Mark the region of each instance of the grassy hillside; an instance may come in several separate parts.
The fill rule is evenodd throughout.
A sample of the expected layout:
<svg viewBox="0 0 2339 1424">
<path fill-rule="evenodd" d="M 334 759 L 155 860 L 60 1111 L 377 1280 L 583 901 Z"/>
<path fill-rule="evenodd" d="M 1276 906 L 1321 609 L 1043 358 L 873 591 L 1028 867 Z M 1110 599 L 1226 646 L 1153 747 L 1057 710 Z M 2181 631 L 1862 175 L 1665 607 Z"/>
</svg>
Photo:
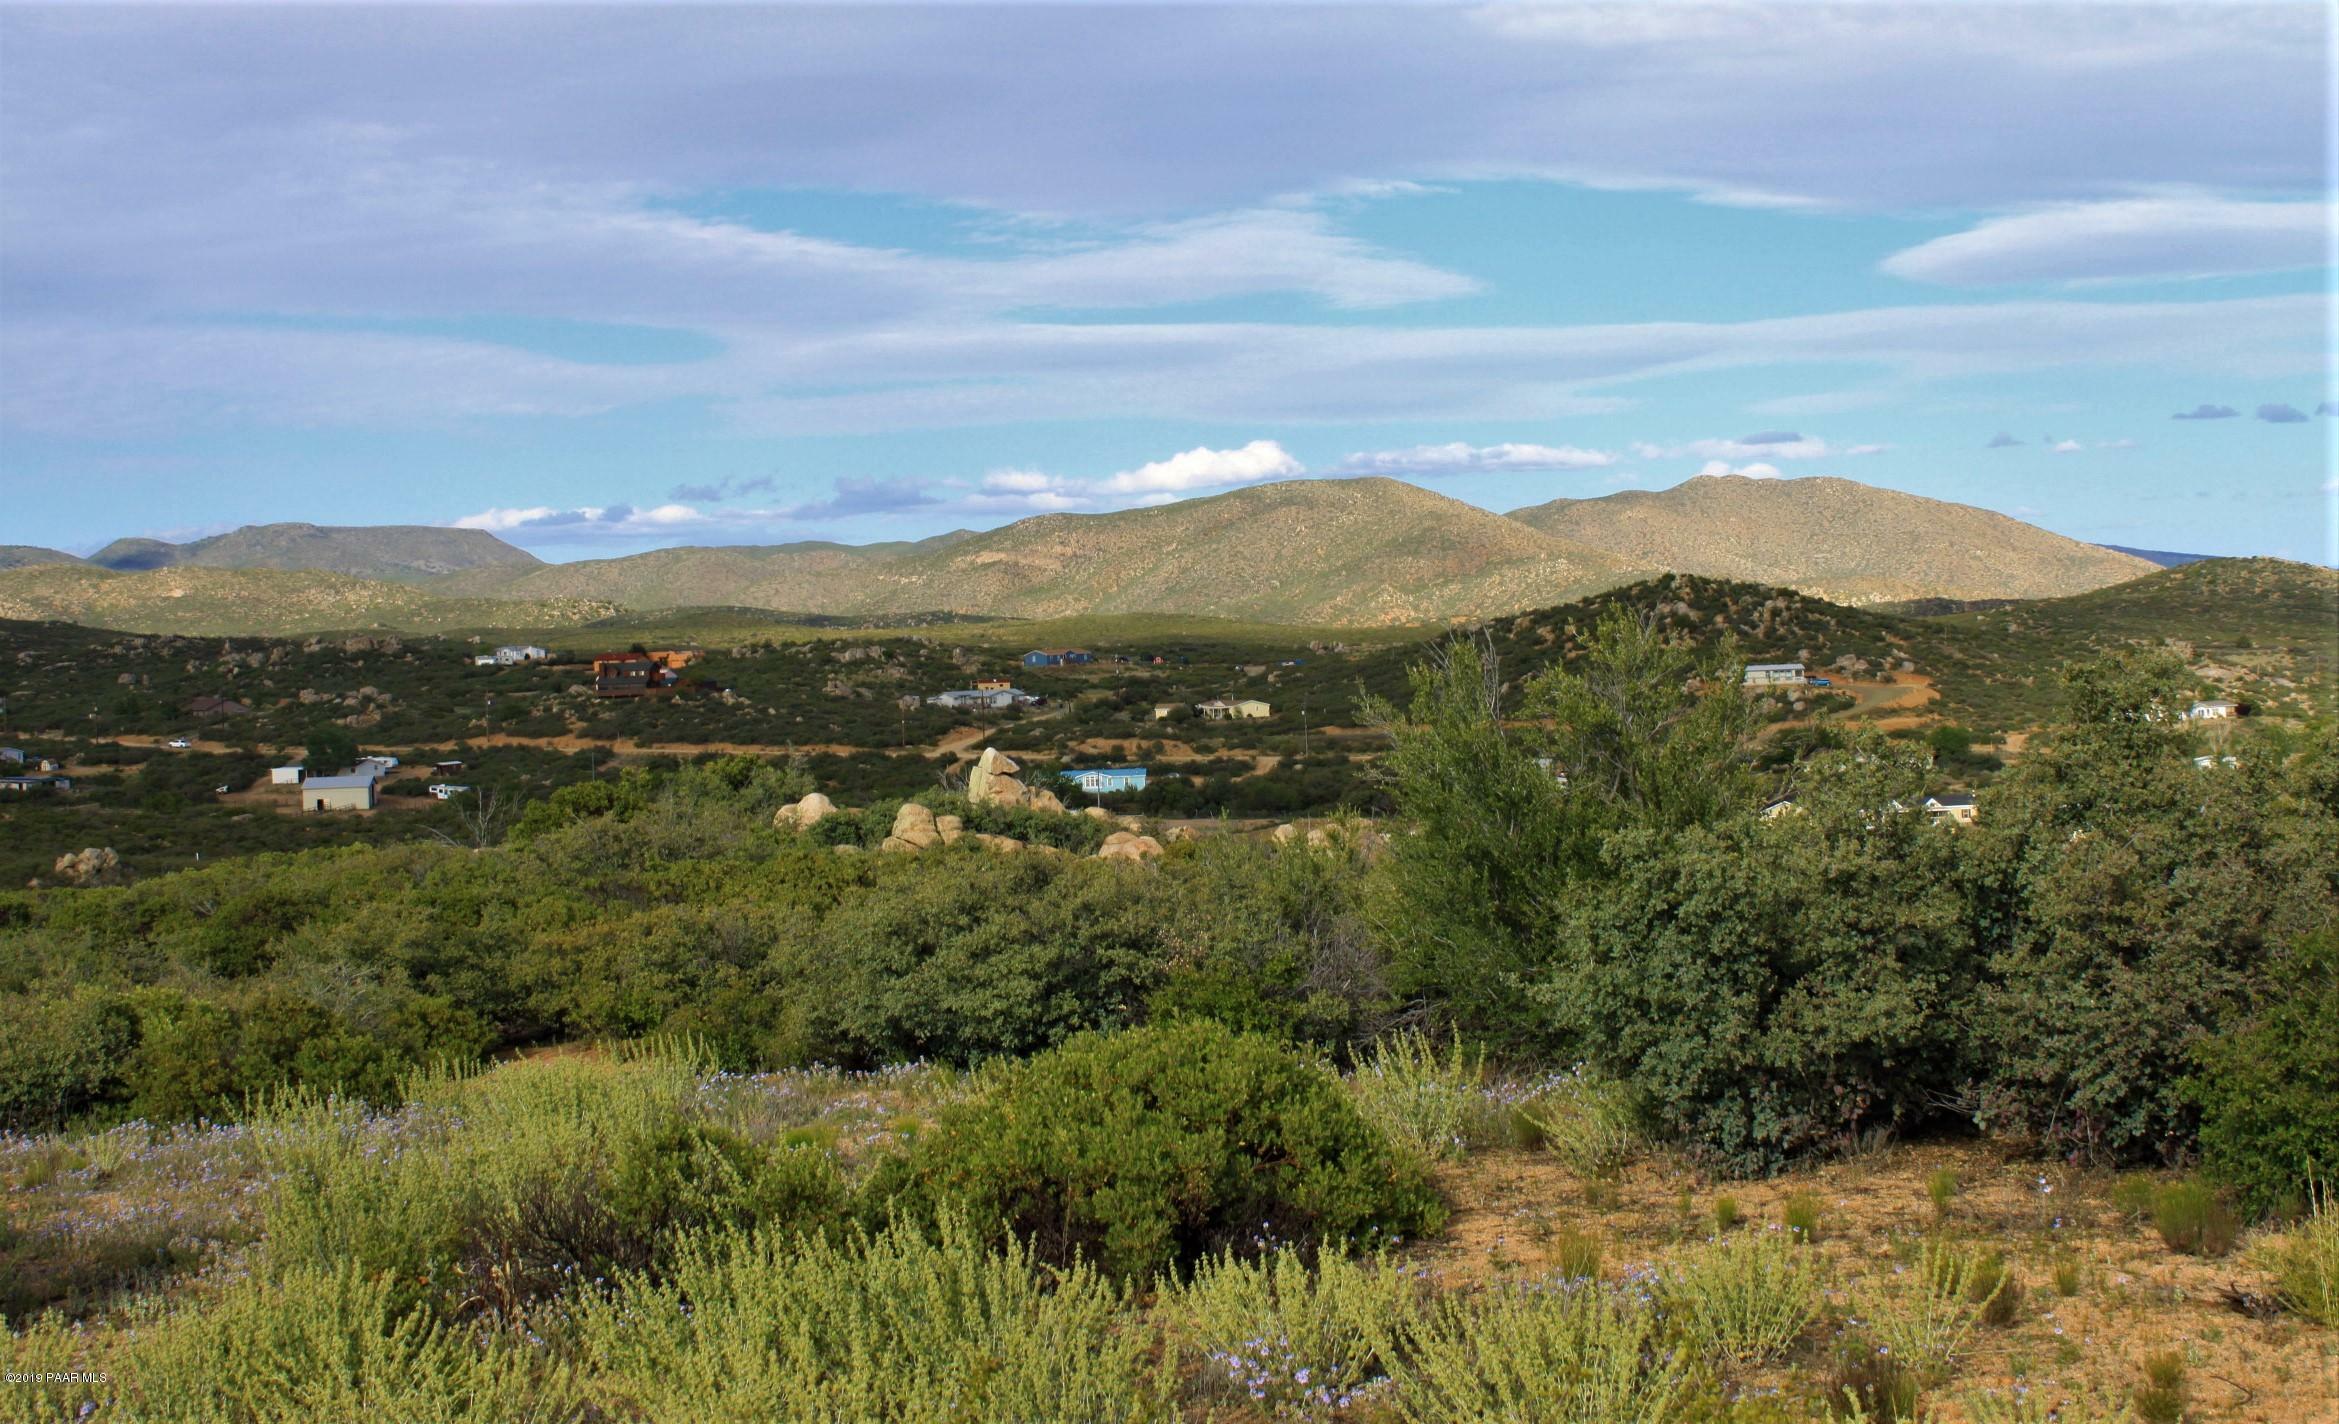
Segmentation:
<svg viewBox="0 0 2339 1424">
<path fill-rule="evenodd" d="M 1258 621 L 1351 625 L 1405 625 L 1488 615 L 1614 584 L 1630 572 L 1624 561 L 1541 534 L 1490 512 L 1391 479 L 1294 481 L 1109 515 L 1045 515 L 982 533 L 959 531 L 918 542 L 853 546 L 824 543 L 665 551 L 521 571 L 498 569 L 455 576 L 436 586 L 443 591 L 530 597 L 601 597 L 635 609 L 721 604 L 873 616 L 937 610 L 1031 618 L 1100 614 L 1168 613 Z"/>
<path fill-rule="evenodd" d="M 0 570 L 47 564 L 79 564 L 84 562 L 72 554 L 40 546 L 14 545 L 0 545 Z"/>
<path fill-rule="evenodd" d="M 85 565 L 41 565 L 0 571 L 0 618 L 62 621 L 151 633 L 280 635 L 327 631 L 388 629 L 415 633 L 498 626 L 541 628 L 571 626 L 613 613 L 611 604 L 588 600 L 507 601 L 453 598 L 426 593 L 406 584 L 305 571 L 187 567 L 128 574 Z"/>
<path fill-rule="evenodd" d="M 180 545 L 153 539 L 120 539 L 94 554 L 89 562 L 128 573 L 175 567 L 306 570 L 391 580 L 422 580 L 473 568 L 535 568 L 539 560 L 481 530 L 401 525 L 337 527 L 300 523 L 282 523 L 247 527 Z"/>
<path fill-rule="evenodd" d="M 1112 515 L 1048 515 L 968 538 L 881 571 L 878 598 L 900 605 L 978 608 L 1041 618 L 1086 613 L 1172 612 L 1241 619 L 1357 625 L 1421 623 L 1488 614 L 1619 582 L 1628 565 L 1596 550 L 1550 538 L 1467 504 L 1390 479 L 1289 482 Z"/>
<path fill-rule="evenodd" d="M 2211 560 L 2156 572 L 2109 589 L 1931 617 L 1841 605 L 1790 589 L 1689 575 L 1670 575 L 1551 608 L 1491 620 L 1484 626 L 1512 680 L 1575 653 L 1607 608 L 1621 604 L 1704 640 L 1733 634 L 1749 660 L 1798 660 L 1820 672 L 1848 658 L 1847 670 L 1865 681 L 1924 678 L 1938 694 L 1926 712 L 1982 729 L 2017 729 L 2038 724 L 2055 707 L 2058 671 L 2064 664 L 2122 644 L 2174 645 L 2203 677 L 2203 691 L 2220 688 L 2270 714 L 2313 715 L 2331 712 L 2339 679 L 2339 573 L 2280 560 Z M 1388 669 L 1372 666 L 1365 679 L 1376 687 L 1389 682 Z M 1413 653 L 1388 651 L 1367 663 L 1397 662 Z"/>
<path fill-rule="evenodd" d="M 433 584 L 433 591 L 471 596 L 601 598 L 629 609 L 646 610 L 727 606 L 842 613 L 839 591 L 858 587 L 859 570 L 901 555 L 916 546 L 899 542 L 856 546 L 817 541 L 765 546 L 686 547 L 655 550 L 632 556 L 535 566 L 479 569 L 447 576 Z"/>
<path fill-rule="evenodd" d="M 2330 711 L 2339 682 L 2339 571 L 2279 559 L 2211 559 L 2177 566 L 2126 583 L 2074 596 L 1922 619 L 1959 646 L 2011 648 L 2098 648 L 2124 642 L 2171 645 L 2218 687 L 2265 712 L 2303 715 Z"/>
<path fill-rule="evenodd" d="M 1826 477 L 1789 480 L 1730 477 L 1695 478 L 1664 491 L 1626 491 L 1594 499 L 1560 500 L 1511 512 L 1512 519 L 1603 550 L 1643 567 L 1790 587 L 1843 604 L 1862 605 L 1931 596 L 1968 599 L 2055 597 L 2149 574 L 2155 565 L 2141 558 L 2056 535 L 1997 513 Z"/>
</svg>

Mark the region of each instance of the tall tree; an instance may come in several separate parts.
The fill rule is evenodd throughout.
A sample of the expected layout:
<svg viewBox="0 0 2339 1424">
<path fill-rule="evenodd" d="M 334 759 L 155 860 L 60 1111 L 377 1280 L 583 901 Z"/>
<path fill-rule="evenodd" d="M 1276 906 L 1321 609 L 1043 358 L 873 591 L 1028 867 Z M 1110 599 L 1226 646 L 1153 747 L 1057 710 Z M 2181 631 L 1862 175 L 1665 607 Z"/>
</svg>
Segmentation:
<svg viewBox="0 0 2339 1424">
<path fill-rule="evenodd" d="M 1728 812 L 1752 809 L 1757 789 L 1748 754 L 1756 724 L 1752 705 L 1739 689 L 1741 662 L 1731 639 L 1704 647 L 1664 633 L 1650 617 L 1617 606 L 1608 610 L 1576 660 L 1555 665 L 1528 682 L 1525 701 L 1526 714 L 1548 724 L 1547 747 L 1567 776 L 1571 795 L 1601 801 L 1619 822 L 1671 832 L 1712 821 Z"/>
</svg>

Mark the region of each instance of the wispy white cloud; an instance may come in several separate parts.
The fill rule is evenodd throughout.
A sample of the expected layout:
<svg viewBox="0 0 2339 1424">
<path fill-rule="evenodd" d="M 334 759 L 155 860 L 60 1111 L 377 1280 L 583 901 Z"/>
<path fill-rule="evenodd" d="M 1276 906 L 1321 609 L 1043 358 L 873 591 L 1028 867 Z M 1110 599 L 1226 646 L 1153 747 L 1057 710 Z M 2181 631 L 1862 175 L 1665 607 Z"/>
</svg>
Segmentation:
<svg viewBox="0 0 2339 1424">
<path fill-rule="evenodd" d="M 1475 473 L 1538 472 L 1600 468 L 1616 463 L 1617 456 L 1613 452 L 1575 447 L 1511 442 L 1479 446 L 1458 442 L 1352 453 L 1339 463 L 1340 473 L 1433 476 Z"/>
<path fill-rule="evenodd" d="M 1755 479 L 1781 479 L 1781 472 L 1776 466 L 1762 462 L 1757 462 L 1735 466 L 1726 461 L 1717 459 L 1709 461 L 1696 472 L 1697 477 L 1737 477 Z"/>
<path fill-rule="evenodd" d="M 672 501 L 708 503 L 724 501 L 752 493 L 771 492 L 777 483 L 772 475 L 748 478 L 727 478 L 709 483 L 676 485 L 668 494 Z"/>
<path fill-rule="evenodd" d="M 1643 459 L 1695 458 L 1725 461 L 1760 457 L 1767 460 L 1800 460 L 1863 456 L 1881 452 L 1889 447 L 1872 443 L 1835 446 L 1825 440 L 1790 431 L 1770 431 L 1732 439 L 1701 439 L 1668 445 L 1637 441 L 1630 448 L 1633 456 Z"/>
<path fill-rule="evenodd" d="M 2327 261 L 2339 208 L 2327 202 L 2238 201 L 2203 194 L 2063 204 L 1986 220 L 1966 231 L 1944 236 L 1891 255 L 1881 265 L 1886 273 L 1916 281 L 1961 286 L 2180 279 L 2317 268 Z"/>
<path fill-rule="evenodd" d="M 624 504 L 567 508 L 540 506 L 522 508 L 494 507 L 453 520 L 453 527 L 498 533 L 563 531 L 615 538 L 674 534 L 714 522 L 693 507 L 675 502 L 646 509 Z"/>
<path fill-rule="evenodd" d="M 1619 408 L 1631 381 L 1734 369 L 1864 365 L 1919 382 L 2029 372 L 2172 365 L 2209 376 L 2320 376 L 2327 309 L 2319 294 L 2197 302 L 2028 302 L 1870 309 L 1732 323 L 1453 327 L 1180 322 L 1048 323 L 974 317 L 834 331 L 758 325 L 726 328 L 724 351 L 701 361 L 625 366 L 565 360 L 484 342 L 407 334 L 158 323 L 108 330 L 73 322 L 17 325 L 0 345 L 0 418 L 40 431 L 109 433 L 231 425 L 432 427 L 499 415 L 587 415 L 667 401 L 701 401 L 739 432 L 834 435 L 1057 419 L 1176 419 L 1234 424 L 1335 421 L 1516 421 Z M 1647 447 L 1684 458 L 1820 459 L 1823 444 L 1778 446 L 1723 439 Z M 1824 455 L 1853 455 L 1869 445 L 1824 446 Z"/>
</svg>

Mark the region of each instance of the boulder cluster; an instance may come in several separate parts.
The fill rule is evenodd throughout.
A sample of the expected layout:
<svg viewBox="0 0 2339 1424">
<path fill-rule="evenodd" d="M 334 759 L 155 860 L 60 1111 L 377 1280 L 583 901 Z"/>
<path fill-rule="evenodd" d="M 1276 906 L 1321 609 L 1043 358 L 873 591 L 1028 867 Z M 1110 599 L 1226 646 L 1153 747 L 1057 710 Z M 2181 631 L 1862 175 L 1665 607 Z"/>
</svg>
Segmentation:
<svg viewBox="0 0 2339 1424">
<path fill-rule="evenodd" d="M 1027 788 L 1019 778 L 1020 765 L 996 748 L 986 748 L 968 773 L 967 793 L 969 801 L 977 805 L 991 804 L 1060 813 L 1066 809 L 1060 799 L 1050 790 Z"/>
<path fill-rule="evenodd" d="M 1060 855 L 1067 853 L 1051 846 L 1003 835 L 969 831 L 958 815 L 938 814 L 924 804 L 904 803 L 879 848 L 881 853 L 914 854 L 967 839 L 997 853 L 1031 852 Z M 998 805 L 1069 815 L 1058 796 L 1048 790 L 1027 788 L 1018 778 L 1019 765 L 996 748 L 986 748 L 969 773 L 968 799 L 976 805 Z M 1146 833 L 1137 817 L 1116 817 L 1101 808 L 1089 807 L 1077 814 L 1118 824 L 1096 853 L 1097 858 L 1140 861 L 1163 855 L 1163 842 Z M 774 812 L 773 823 L 783 829 L 805 830 L 840 810 L 827 796 L 814 792 Z M 860 847 L 844 843 L 833 848 L 840 854 L 859 854 Z M 1184 838 L 1173 831 L 1171 840 Z"/>
<path fill-rule="evenodd" d="M 117 852 L 112 848 L 91 847 L 59 856 L 54 864 L 54 875 L 60 884 L 81 887 L 121 884 L 128 876 Z"/>
<path fill-rule="evenodd" d="M 774 825 L 784 829 L 807 829 L 838 809 L 830 798 L 818 792 L 811 792 L 796 803 L 781 807 L 774 815 Z"/>
<path fill-rule="evenodd" d="M 1288 823 L 1277 825 L 1270 834 L 1270 839 L 1280 847 L 1303 843 L 1310 849 L 1343 849 L 1355 851 L 1368 860 L 1376 859 L 1388 849 L 1389 841 L 1386 834 L 1368 826 L 1332 822 L 1314 827 L 1302 832 L 1298 826 Z"/>
<path fill-rule="evenodd" d="M 900 808 L 891 831 L 879 848 L 882 852 L 897 853 L 923 851 L 939 845 L 954 844 L 964 833 L 963 821 L 956 815 L 938 815 L 922 804 L 910 802 Z"/>
</svg>

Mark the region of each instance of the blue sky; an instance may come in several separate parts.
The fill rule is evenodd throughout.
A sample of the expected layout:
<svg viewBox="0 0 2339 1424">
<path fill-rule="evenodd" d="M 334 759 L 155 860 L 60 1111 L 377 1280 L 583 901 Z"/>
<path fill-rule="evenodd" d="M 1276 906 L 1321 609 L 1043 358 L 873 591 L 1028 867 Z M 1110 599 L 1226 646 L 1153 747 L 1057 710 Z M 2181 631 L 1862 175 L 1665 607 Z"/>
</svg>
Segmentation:
<svg viewBox="0 0 2339 1424">
<path fill-rule="evenodd" d="M 123 533 L 181 536 L 262 521 L 469 523 L 556 559 L 676 544 L 888 539 L 1208 494 L 1267 479 L 1387 472 L 1494 509 L 1727 473 L 1838 476 L 2003 510 L 2077 537 L 2140 546 L 2334 560 L 2336 515 L 2327 12 L 2322 6 L 1653 6 L 1174 8 L 0 9 L 0 473 L 11 541 L 86 550 Z"/>
</svg>

